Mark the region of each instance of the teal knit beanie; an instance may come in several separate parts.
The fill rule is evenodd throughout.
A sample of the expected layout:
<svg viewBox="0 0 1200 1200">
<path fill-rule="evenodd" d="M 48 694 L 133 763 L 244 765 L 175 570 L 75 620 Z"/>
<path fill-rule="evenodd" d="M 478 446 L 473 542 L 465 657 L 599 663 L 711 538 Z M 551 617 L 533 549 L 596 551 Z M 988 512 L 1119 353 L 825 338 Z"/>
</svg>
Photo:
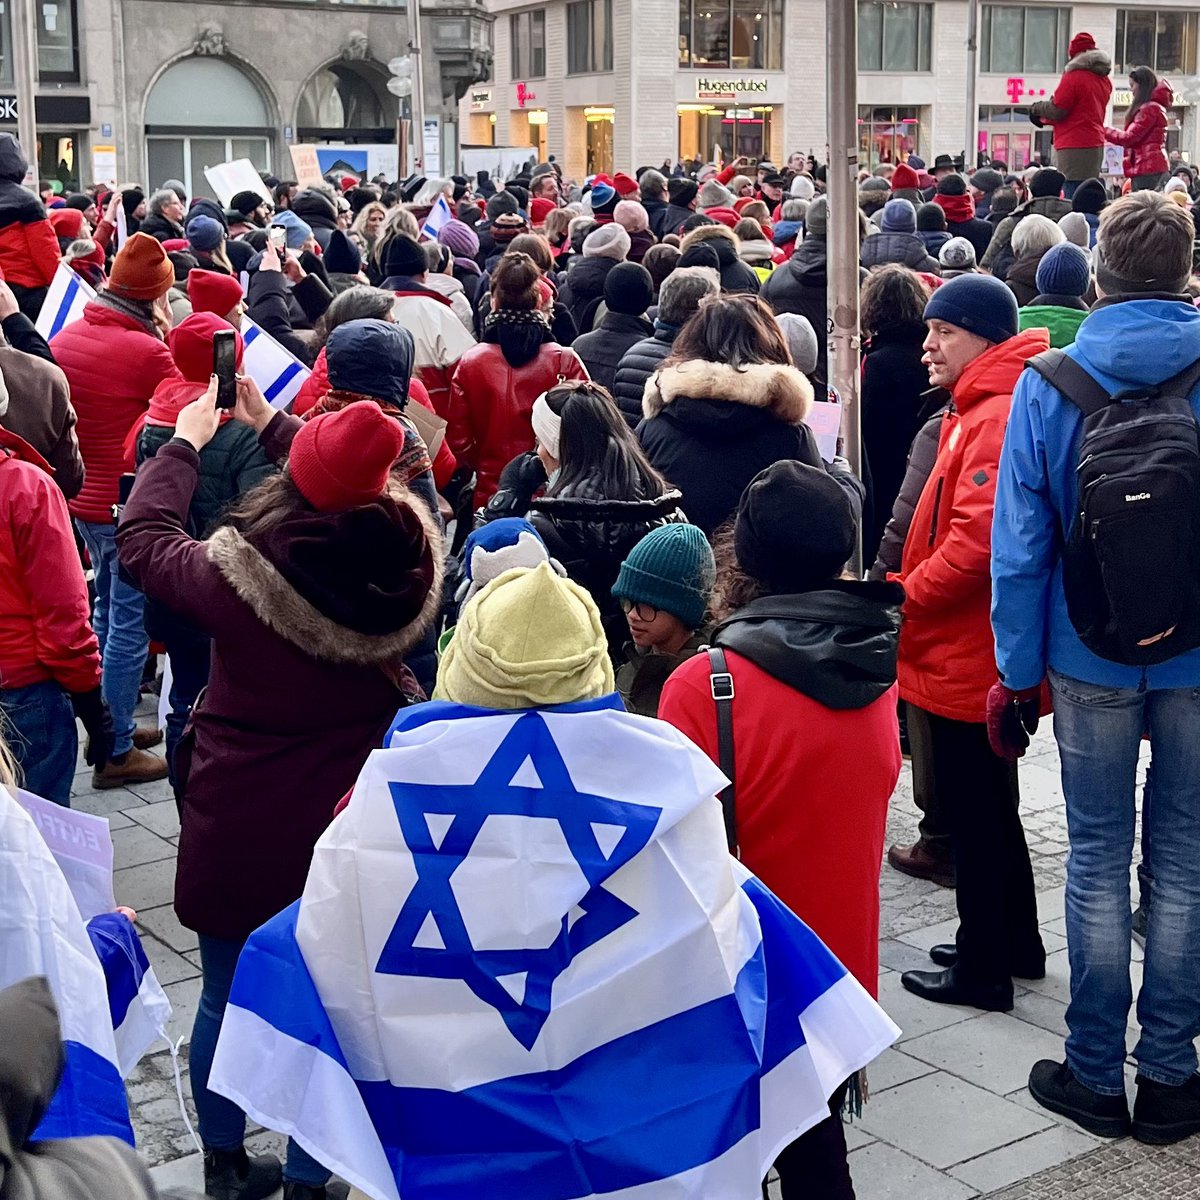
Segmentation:
<svg viewBox="0 0 1200 1200">
<path fill-rule="evenodd" d="M 617 598 L 648 604 L 674 615 L 690 629 L 697 629 L 703 621 L 715 576 L 715 565 L 711 547 L 700 529 L 691 524 L 672 523 L 659 526 L 644 536 L 629 553 L 622 565 L 611 593 Z"/>
</svg>

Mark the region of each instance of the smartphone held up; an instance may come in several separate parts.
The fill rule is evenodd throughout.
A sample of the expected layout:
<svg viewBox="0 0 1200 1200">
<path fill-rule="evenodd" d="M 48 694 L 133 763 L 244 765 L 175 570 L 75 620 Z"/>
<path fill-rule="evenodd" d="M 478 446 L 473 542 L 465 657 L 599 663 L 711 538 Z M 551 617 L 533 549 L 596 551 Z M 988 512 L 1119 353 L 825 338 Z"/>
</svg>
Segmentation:
<svg viewBox="0 0 1200 1200">
<path fill-rule="evenodd" d="M 232 409 L 236 403 L 236 372 L 237 364 L 236 333 L 233 329 L 216 331 L 213 335 L 213 370 L 218 382 L 216 406 L 221 409 Z"/>
</svg>

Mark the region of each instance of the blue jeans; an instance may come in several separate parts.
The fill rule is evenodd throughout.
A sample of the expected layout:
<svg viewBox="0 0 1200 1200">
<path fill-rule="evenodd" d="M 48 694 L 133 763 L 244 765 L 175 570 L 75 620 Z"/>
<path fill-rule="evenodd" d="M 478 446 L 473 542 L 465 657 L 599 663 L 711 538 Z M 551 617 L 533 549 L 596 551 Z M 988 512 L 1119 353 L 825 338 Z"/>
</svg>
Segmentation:
<svg viewBox="0 0 1200 1200">
<path fill-rule="evenodd" d="M 243 941 L 199 935 L 202 970 L 202 989 L 193 1028 L 189 1056 L 192 1093 L 197 1112 L 200 1136 L 206 1149 L 234 1150 L 242 1146 L 245 1134 L 245 1114 L 232 1101 L 211 1091 L 207 1087 L 222 1021 Z M 296 1143 L 289 1138 L 284 1173 L 285 1180 L 320 1188 L 329 1180 L 331 1174 Z"/>
<path fill-rule="evenodd" d="M 23 786 L 30 792 L 66 807 L 70 807 L 70 793 L 78 750 L 78 736 L 73 707 L 66 691 L 55 681 L 44 681 L 17 688 L 0 688 L 0 712 L 3 716 L 4 732 L 21 769 Z"/>
<path fill-rule="evenodd" d="M 92 524 L 79 519 L 76 524 L 87 547 L 95 575 L 96 598 L 93 621 L 102 659 L 102 694 L 112 716 L 115 734 L 113 754 L 119 756 L 130 750 L 136 725 L 134 714 L 139 700 L 141 679 L 148 649 L 144 620 L 144 595 L 119 576 L 114 524 Z"/>
<path fill-rule="evenodd" d="M 1136 1006 L 1141 1035 L 1134 1052 L 1141 1077 L 1169 1085 L 1183 1085 L 1198 1070 L 1194 1040 L 1200 1033 L 1200 688 L 1157 690 L 1111 688 L 1082 682 L 1051 671 L 1055 735 L 1059 746 L 1070 843 L 1065 901 L 1071 987 L 1066 1048 L 1068 1065 L 1083 1084 L 1102 1094 L 1123 1095 L 1127 1016 L 1132 998 L 1130 974 L 1131 913 L 1130 877 L 1135 825 L 1135 776 L 1142 733 L 1148 732 L 1153 754 L 1153 802 L 1143 814 L 1154 855 L 1142 986 Z"/>
</svg>

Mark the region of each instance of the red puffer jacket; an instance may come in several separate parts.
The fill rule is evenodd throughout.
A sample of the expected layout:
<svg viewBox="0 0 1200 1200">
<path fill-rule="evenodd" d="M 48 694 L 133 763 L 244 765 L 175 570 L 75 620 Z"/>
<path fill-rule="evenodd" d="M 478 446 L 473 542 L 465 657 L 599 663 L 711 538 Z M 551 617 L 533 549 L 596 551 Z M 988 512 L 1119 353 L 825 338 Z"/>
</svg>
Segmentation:
<svg viewBox="0 0 1200 1200">
<path fill-rule="evenodd" d="M 1123 166 L 1125 176 L 1131 178 L 1168 172 L 1169 166 L 1165 146 L 1168 117 L 1167 111 L 1173 100 L 1173 92 L 1168 82 L 1162 80 L 1152 92 L 1151 99 L 1138 109 L 1123 131 L 1105 126 L 1104 133 L 1108 142 L 1124 147 Z"/>
<path fill-rule="evenodd" d="M 1092 49 L 1078 54 L 1069 61 L 1049 103 L 1043 102 L 1032 106 L 1032 111 L 1053 125 L 1053 143 L 1056 150 L 1095 148 L 1104 145 L 1104 117 L 1112 91 L 1110 58 L 1103 51 Z"/>
<path fill-rule="evenodd" d="M 17 688 L 52 679 L 69 692 L 87 692 L 100 685 L 100 661 L 97 640 L 90 624 L 87 588 L 77 555 L 68 507 L 44 460 L 16 435 L 0 428 L 0 687 Z"/>
<path fill-rule="evenodd" d="M 131 427 L 147 410 L 151 396 L 161 381 L 180 377 L 166 344 L 148 333 L 135 319 L 95 301 L 86 304 L 82 317 L 68 325 L 50 343 L 56 361 L 66 375 L 78 419 L 77 433 L 86 473 L 82 490 L 70 504 L 71 515 L 90 523 L 113 523 L 111 508 L 118 501 L 118 480 L 124 469 L 123 447 Z"/>
<path fill-rule="evenodd" d="M 60 258 L 58 241 L 41 200 L 21 184 L 29 165 L 12 133 L 2 133 L 0 137 L 0 271 L 6 281 L 24 288 L 35 289 L 47 286 L 55 274 Z"/>
<path fill-rule="evenodd" d="M 904 546 L 901 573 L 889 577 L 903 584 L 906 592 L 900 641 L 898 671 L 901 697 L 925 710 L 953 720 L 980 723 L 985 720 L 987 692 L 997 679 L 993 633 L 990 622 L 990 547 L 996 476 L 1014 388 L 1027 360 L 1050 347 L 1047 329 L 1029 329 L 988 350 L 968 366 L 953 389 L 953 407 L 942 421 L 937 459 L 918 501 Z"/>
<path fill-rule="evenodd" d="M 500 472 L 517 455 L 528 451 L 535 445 L 530 416 L 535 399 L 562 379 L 588 380 L 589 376 L 583 363 L 573 351 L 550 341 L 541 345 L 533 357 L 519 366 L 511 365 L 501 344 L 486 341 L 472 348 L 461 358 L 453 379 L 447 439 L 458 460 L 470 463 L 477 471 L 476 506 L 485 505 L 497 489 Z"/>
</svg>

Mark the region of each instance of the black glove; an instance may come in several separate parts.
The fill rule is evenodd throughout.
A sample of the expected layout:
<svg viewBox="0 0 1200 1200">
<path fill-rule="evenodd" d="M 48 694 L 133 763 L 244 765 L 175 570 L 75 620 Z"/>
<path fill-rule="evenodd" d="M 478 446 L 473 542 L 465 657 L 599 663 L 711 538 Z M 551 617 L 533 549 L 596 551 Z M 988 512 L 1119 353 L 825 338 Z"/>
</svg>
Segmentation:
<svg viewBox="0 0 1200 1200">
<path fill-rule="evenodd" d="M 543 462 L 535 450 L 519 455 L 508 463 L 502 471 L 498 481 L 499 487 L 512 492 L 515 496 L 524 501 L 526 508 L 538 490 L 545 486 L 547 479 L 547 473 Z"/>
<path fill-rule="evenodd" d="M 81 721 L 88 735 L 85 757 L 86 764 L 102 771 L 111 756 L 115 737 L 111 714 L 103 700 L 99 686 L 85 693 L 71 693 L 71 699 L 76 717 Z"/>
</svg>

